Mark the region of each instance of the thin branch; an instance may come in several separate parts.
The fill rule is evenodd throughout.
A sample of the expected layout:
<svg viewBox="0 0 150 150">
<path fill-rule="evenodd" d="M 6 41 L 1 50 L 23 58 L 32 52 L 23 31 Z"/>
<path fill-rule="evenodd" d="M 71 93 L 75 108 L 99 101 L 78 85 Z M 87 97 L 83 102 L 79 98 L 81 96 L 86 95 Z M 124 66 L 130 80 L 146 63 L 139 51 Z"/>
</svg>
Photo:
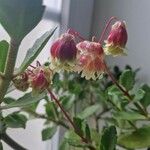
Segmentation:
<svg viewBox="0 0 150 150">
<path fill-rule="evenodd" d="M 77 133 L 78 130 L 76 127 L 76 126 L 70 117 L 64 109 L 60 102 L 59 101 L 51 91 L 52 90 L 48 89 L 47 90 L 51 97 L 57 104 L 61 110 L 64 114 L 67 119 L 73 127 L 75 132 L 76 132 L 76 134 L 78 134 L 84 143 L 89 144 L 90 144 L 92 143 L 85 138 L 78 132 Z M 96 148 L 94 146 L 90 145 L 87 147 L 91 150 L 96 150 Z"/>
<path fill-rule="evenodd" d="M 131 96 L 128 92 L 128 91 L 123 88 L 116 80 L 113 75 L 110 71 L 105 62 L 105 68 L 108 75 L 111 79 L 114 84 L 120 89 L 120 92 L 121 90 L 123 94 L 127 97 L 128 97 L 129 102 L 131 102 L 133 100 Z M 143 107 L 139 104 L 140 103 L 134 102 L 134 104 L 139 111 L 147 118 L 149 119 L 148 114 L 145 108 L 141 108 Z"/>
<path fill-rule="evenodd" d="M 15 150 L 27 150 L 27 149 L 23 147 L 15 141 L 5 133 L 4 133 L 0 135 L 2 140 L 10 146 Z"/>
</svg>

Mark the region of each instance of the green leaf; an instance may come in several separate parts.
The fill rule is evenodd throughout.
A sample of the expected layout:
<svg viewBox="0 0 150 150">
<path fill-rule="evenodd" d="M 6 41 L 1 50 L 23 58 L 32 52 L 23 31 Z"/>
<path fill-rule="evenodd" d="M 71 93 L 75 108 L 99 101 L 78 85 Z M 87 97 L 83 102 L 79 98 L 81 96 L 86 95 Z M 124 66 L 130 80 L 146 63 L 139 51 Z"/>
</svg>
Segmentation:
<svg viewBox="0 0 150 150">
<path fill-rule="evenodd" d="M 99 147 L 101 138 L 101 135 L 94 129 L 92 129 L 90 130 L 91 134 L 91 138 L 94 143 L 95 141 L 95 145 L 98 147 Z"/>
<path fill-rule="evenodd" d="M 114 112 L 114 117 L 121 120 L 128 120 L 132 121 L 133 120 L 141 120 L 146 119 L 145 116 L 142 115 L 138 113 L 134 112 L 116 112 L 115 114 Z"/>
<path fill-rule="evenodd" d="M 61 142 L 61 144 L 59 146 L 59 150 L 70 150 L 70 147 L 67 141 L 63 139 Z"/>
<path fill-rule="evenodd" d="M 2 107 L 2 109 L 7 109 L 15 107 L 25 107 L 30 105 L 41 100 L 41 99 L 45 98 L 46 94 L 47 93 L 44 93 L 40 94 L 35 97 L 33 97 L 31 92 L 29 93 L 28 93 L 23 96 L 14 102 L 9 104 Z"/>
<path fill-rule="evenodd" d="M 91 106 L 90 106 L 86 108 L 76 116 L 79 118 L 84 119 L 92 115 L 98 111 L 100 107 L 98 104 L 96 104 Z"/>
<path fill-rule="evenodd" d="M 149 147 L 150 145 L 150 126 L 146 126 L 148 127 L 143 127 L 138 129 L 135 131 L 131 133 L 132 132 L 126 133 L 124 134 L 119 136 L 118 139 L 118 144 L 127 148 L 133 149 L 137 149 Z"/>
<path fill-rule="evenodd" d="M 51 127 L 49 127 L 42 130 L 42 140 L 44 141 L 52 138 L 56 132 L 57 131 L 57 127 L 55 126 Z"/>
<path fill-rule="evenodd" d="M 67 110 L 71 108 L 73 106 L 75 99 L 74 99 L 69 96 L 64 96 L 59 100 L 61 100 L 63 107 Z"/>
<path fill-rule="evenodd" d="M 22 40 L 39 22 L 41 19 L 43 15 L 45 7 L 42 4 L 42 0 L 4 0 L 0 0 L 0 22 L 5 29 L 7 31 L 11 38 L 18 40 Z"/>
<path fill-rule="evenodd" d="M 45 106 L 45 110 L 48 117 L 56 119 L 57 117 L 57 112 L 56 114 L 57 110 L 55 107 L 55 106 L 53 102 L 48 102 Z"/>
<path fill-rule="evenodd" d="M 118 87 L 115 85 L 113 85 L 109 87 L 108 90 L 108 95 L 112 95 L 110 96 L 115 95 L 121 95 L 122 94 Z"/>
<path fill-rule="evenodd" d="M 101 138 L 100 149 L 101 150 L 114 150 L 116 146 L 117 140 L 117 135 L 116 128 L 113 126 L 108 127 L 110 128 L 105 128 Z"/>
<path fill-rule="evenodd" d="M 3 150 L 3 146 L 1 140 L 0 143 L 0 150 Z"/>
<path fill-rule="evenodd" d="M 91 141 L 91 136 L 90 129 L 88 125 L 89 124 L 86 124 L 85 131 L 85 136 L 88 141 Z"/>
<path fill-rule="evenodd" d="M 135 75 L 132 71 L 131 69 L 128 69 L 124 71 L 120 76 L 119 83 L 124 86 L 127 90 L 131 90 L 133 88 L 135 80 Z"/>
<path fill-rule="evenodd" d="M 5 97 L 3 100 L 3 101 L 5 104 L 9 104 L 16 101 L 14 100 L 16 99 L 9 97 Z"/>
<path fill-rule="evenodd" d="M 69 145 L 77 147 L 87 147 L 88 145 L 82 142 L 81 138 L 74 132 L 74 131 L 70 130 L 66 132 L 64 138 L 65 136 L 65 140 L 67 141 Z"/>
<path fill-rule="evenodd" d="M 6 116 L 4 120 L 7 126 L 7 127 L 14 128 L 25 128 L 25 127 L 27 120 L 27 119 L 24 115 L 16 113 L 12 113 L 14 114 L 9 114 L 11 115 Z"/>
<path fill-rule="evenodd" d="M 145 95 L 145 91 L 141 89 L 138 89 L 138 91 L 136 91 L 135 95 L 133 100 L 136 101 L 141 101 L 139 100 L 143 99 L 144 95 Z"/>
<path fill-rule="evenodd" d="M 55 27 L 54 29 L 53 29 L 49 31 L 48 31 L 44 34 L 38 39 L 36 40 L 33 46 L 33 47 L 28 50 L 24 60 L 23 61 L 23 62 L 19 68 L 19 72 L 22 72 L 32 63 L 42 50 L 49 40 L 54 33 L 56 29 Z"/>
<path fill-rule="evenodd" d="M 74 122 L 76 129 L 74 130 L 78 133 L 80 133 L 80 135 L 83 135 L 82 125 L 83 121 L 82 119 L 75 117 L 74 116 L 73 121 Z"/>
<path fill-rule="evenodd" d="M 4 72 L 4 70 L 6 62 L 7 56 L 9 45 L 9 43 L 7 41 L 3 40 L 4 41 L 0 41 L 0 72 Z"/>
<path fill-rule="evenodd" d="M 142 86 L 142 90 L 146 91 L 145 92 L 145 93 L 144 97 L 139 101 L 146 107 L 150 104 L 150 87 L 146 84 Z"/>
</svg>

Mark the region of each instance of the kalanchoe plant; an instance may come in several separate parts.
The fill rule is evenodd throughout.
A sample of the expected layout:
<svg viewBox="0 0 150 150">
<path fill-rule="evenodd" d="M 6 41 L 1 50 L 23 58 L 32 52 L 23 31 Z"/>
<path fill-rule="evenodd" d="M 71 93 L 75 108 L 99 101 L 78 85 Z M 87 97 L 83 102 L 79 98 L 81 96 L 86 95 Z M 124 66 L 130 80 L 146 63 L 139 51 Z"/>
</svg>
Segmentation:
<svg viewBox="0 0 150 150">
<path fill-rule="evenodd" d="M 16 0 L 11 4 L 12 0 L 0 0 L 0 22 L 8 33 L 11 39 L 10 43 L 3 41 L 0 42 L 0 149 L 3 149 L 2 141 L 6 143 L 14 149 L 19 150 L 29 149 L 23 147 L 7 134 L 7 128 L 25 128 L 27 121 L 31 118 L 39 118 L 45 120 L 44 126 L 42 132 L 42 141 L 47 140 L 53 137 L 57 130 L 58 125 L 66 129 L 64 135 L 59 144 L 59 150 L 85 149 L 96 150 L 112 150 L 121 148 L 128 149 L 133 149 L 146 148 L 150 147 L 150 128 L 149 124 L 150 116 L 148 110 L 150 94 L 150 88 L 146 83 L 140 87 L 136 85 L 137 80 L 136 75 L 138 70 L 133 70 L 129 65 L 123 70 L 115 66 L 113 71 L 110 70 L 105 59 L 106 55 L 118 56 L 126 54 L 125 49 L 127 41 L 127 30 L 124 21 L 120 21 L 115 17 L 110 18 L 98 42 L 95 37 L 90 40 L 86 40 L 77 32 L 71 29 L 56 39 L 50 48 L 50 59 L 41 64 L 37 60 L 37 65 L 33 67 L 32 63 L 36 58 L 53 34 L 56 28 L 47 32 L 36 41 L 32 48 L 29 49 L 22 64 L 14 72 L 15 63 L 19 46 L 22 40 L 38 23 L 41 19 L 44 9 L 42 5 L 42 0 L 32 0 L 32 2 L 28 0 L 24 1 Z M 8 97 L 8 93 L 14 90 L 19 90 L 26 93 L 21 97 L 16 99 Z M 40 100 L 45 100 L 44 108 L 46 113 L 41 114 L 36 111 Z M 103 38 L 112 22 L 116 21 L 112 27 L 110 32 L 106 40 Z M 20 108 L 5 116 L 4 111 L 14 107 Z M 21 11 L 19 15 L 16 11 L 16 7 Z"/>
</svg>

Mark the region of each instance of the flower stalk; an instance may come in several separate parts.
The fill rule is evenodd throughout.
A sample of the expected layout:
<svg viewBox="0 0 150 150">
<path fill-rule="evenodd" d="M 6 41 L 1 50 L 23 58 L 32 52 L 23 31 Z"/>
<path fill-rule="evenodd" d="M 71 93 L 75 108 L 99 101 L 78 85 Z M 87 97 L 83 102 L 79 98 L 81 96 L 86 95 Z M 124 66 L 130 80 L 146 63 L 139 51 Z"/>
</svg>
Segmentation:
<svg viewBox="0 0 150 150">
<path fill-rule="evenodd" d="M 121 90 L 123 94 L 127 97 L 128 97 L 129 102 L 131 102 L 133 100 L 131 96 L 128 92 L 128 91 L 123 88 L 116 80 L 113 75 L 110 71 L 106 64 L 105 62 L 105 64 L 106 72 L 112 81 L 120 90 L 120 92 Z M 134 104 L 139 111 L 147 118 L 148 118 L 148 114 L 146 110 L 143 108 L 142 107 L 139 103 L 135 102 L 134 103 Z"/>
<path fill-rule="evenodd" d="M 47 90 L 51 97 L 57 104 L 61 110 L 64 114 L 67 119 L 70 123 L 74 129 L 74 131 L 78 131 L 76 128 L 75 124 L 74 123 L 70 117 L 67 113 L 62 106 L 59 101 L 51 91 L 52 90 L 48 89 Z M 76 132 L 81 138 L 83 142 L 87 144 L 92 144 L 90 142 L 79 133 Z M 96 150 L 95 147 L 94 147 L 91 145 L 90 145 L 87 147 L 91 150 Z"/>
</svg>

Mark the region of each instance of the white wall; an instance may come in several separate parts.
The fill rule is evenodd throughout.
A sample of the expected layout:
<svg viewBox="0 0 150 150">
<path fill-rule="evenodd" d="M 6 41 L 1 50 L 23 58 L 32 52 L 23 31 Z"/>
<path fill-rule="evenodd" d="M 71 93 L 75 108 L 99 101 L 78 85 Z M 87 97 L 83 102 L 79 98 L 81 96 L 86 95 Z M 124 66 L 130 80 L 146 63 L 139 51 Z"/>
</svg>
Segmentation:
<svg viewBox="0 0 150 150">
<path fill-rule="evenodd" d="M 109 58 L 110 63 L 113 67 L 113 64 L 117 64 L 121 66 L 126 66 L 124 65 L 129 64 L 135 68 L 139 67 L 142 69 L 140 75 L 140 76 L 144 82 L 150 82 L 150 77 L 149 79 L 150 73 L 150 67 L 149 63 L 150 53 L 150 46 L 149 48 L 150 42 L 150 14 L 149 16 L 150 10 L 150 0 L 95 0 L 95 4 L 93 21 L 92 30 L 92 34 L 95 35 L 99 36 L 99 35 L 107 20 L 112 16 L 117 16 L 117 17 L 126 21 L 128 32 L 129 38 L 127 46 L 128 50 L 128 56 L 126 57 L 114 58 Z"/>
</svg>

